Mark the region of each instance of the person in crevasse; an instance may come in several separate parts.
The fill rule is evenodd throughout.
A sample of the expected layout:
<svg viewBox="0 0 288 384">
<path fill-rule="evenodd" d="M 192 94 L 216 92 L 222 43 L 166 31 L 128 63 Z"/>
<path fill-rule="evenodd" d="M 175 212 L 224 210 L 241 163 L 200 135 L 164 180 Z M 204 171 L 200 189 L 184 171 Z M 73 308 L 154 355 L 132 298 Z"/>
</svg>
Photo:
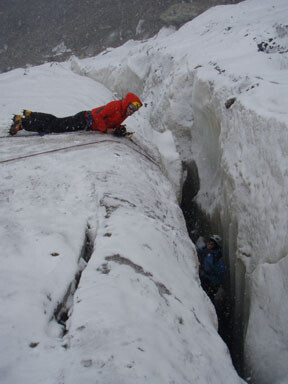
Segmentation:
<svg viewBox="0 0 288 384">
<path fill-rule="evenodd" d="M 82 111 L 73 116 L 59 118 L 51 114 L 37 112 L 33 112 L 28 110 L 24 110 L 22 115 L 15 115 L 9 131 L 10 135 L 16 135 L 21 129 L 28 131 L 37 132 L 40 134 L 61 133 L 85 130 L 100 131 L 104 133 L 113 134 L 117 136 L 125 136 L 127 133 L 125 125 L 122 125 L 123 121 L 129 116 L 130 116 L 142 106 L 141 100 L 134 93 L 128 93 L 124 99 L 110 102 L 102 107 L 95 108 L 90 111 Z"/>
<path fill-rule="evenodd" d="M 218 290 L 223 283 L 227 274 L 227 270 L 225 265 L 223 261 L 222 252 L 222 238 L 218 235 L 211 235 L 204 246 L 197 250 L 200 265 L 199 268 L 199 274 L 202 286 L 205 291 L 213 303 L 216 294 Z"/>
</svg>

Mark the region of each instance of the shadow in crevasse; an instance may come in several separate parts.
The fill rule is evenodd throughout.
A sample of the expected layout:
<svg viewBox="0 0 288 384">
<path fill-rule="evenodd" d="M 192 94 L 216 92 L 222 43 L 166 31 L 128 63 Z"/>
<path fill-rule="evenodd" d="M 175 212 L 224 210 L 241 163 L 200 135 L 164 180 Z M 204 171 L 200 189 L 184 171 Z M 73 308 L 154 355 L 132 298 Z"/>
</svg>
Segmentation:
<svg viewBox="0 0 288 384">
<path fill-rule="evenodd" d="M 191 162 L 189 163 L 184 163 L 183 166 L 186 176 L 182 191 L 182 195 L 181 208 L 185 219 L 188 232 L 190 237 L 194 244 L 199 244 L 203 238 L 207 238 L 216 231 L 211 220 L 196 202 L 195 198 L 200 188 L 200 183 L 197 166 L 195 162 Z M 224 285 L 218 291 L 213 302 L 218 318 L 218 332 L 228 347 L 229 348 L 234 365 L 240 375 L 240 354 L 237 346 L 234 340 L 233 333 L 234 335 L 233 324 L 234 301 L 232 297 L 231 298 L 229 276 Z"/>
</svg>

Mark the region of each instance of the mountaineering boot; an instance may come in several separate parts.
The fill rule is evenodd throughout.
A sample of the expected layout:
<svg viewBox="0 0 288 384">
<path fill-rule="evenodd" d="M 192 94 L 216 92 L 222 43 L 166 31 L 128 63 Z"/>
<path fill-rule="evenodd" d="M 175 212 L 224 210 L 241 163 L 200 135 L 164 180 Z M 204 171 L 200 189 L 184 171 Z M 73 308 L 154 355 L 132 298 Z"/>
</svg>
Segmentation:
<svg viewBox="0 0 288 384">
<path fill-rule="evenodd" d="M 25 118 L 29 118 L 31 114 L 31 111 L 29 110 L 23 110 L 23 114 Z"/>
<path fill-rule="evenodd" d="M 18 131 L 22 129 L 22 115 L 14 115 L 13 120 L 13 122 L 11 126 L 10 125 L 9 134 L 11 135 L 15 135 L 19 132 Z"/>
</svg>

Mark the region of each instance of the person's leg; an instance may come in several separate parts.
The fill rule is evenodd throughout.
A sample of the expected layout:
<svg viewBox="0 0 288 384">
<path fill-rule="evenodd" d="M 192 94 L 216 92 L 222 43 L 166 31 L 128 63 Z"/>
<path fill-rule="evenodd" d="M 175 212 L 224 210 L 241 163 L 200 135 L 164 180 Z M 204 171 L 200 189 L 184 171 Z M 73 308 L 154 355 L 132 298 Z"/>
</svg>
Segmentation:
<svg viewBox="0 0 288 384">
<path fill-rule="evenodd" d="M 46 134 L 51 133 L 74 132 L 72 131 L 85 130 L 86 128 L 86 120 L 85 116 L 86 112 L 85 111 L 77 113 L 76 115 L 62 118 L 59 118 L 51 114 L 42 113 L 36 112 L 32 112 L 22 120 L 22 128 L 28 131 L 32 131 Z"/>
<path fill-rule="evenodd" d="M 212 284 L 209 284 L 207 285 L 205 290 L 207 294 L 214 305 L 215 297 L 215 296 L 218 290 L 218 287 L 213 286 Z"/>
<path fill-rule="evenodd" d="M 200 279 L 201 283 L 203 289 L 209 297 L 212 302 L 214 302 L 215 294 L 217 293 L 218 287 L 213 286 L 210 281 L 206 276 L 200 275 Z"/>
<path fill-rule="evenodd" d="M 52 122 L 52 132 L 55 132 L 60 133 L 77 131 L 86 129 L 86 111 L 82 111 L 73 116 L 70 116 L 62 118 L 58 118 Z"/>
<path fill-rule="evenodd" d="M 31 112 L 22 119 L 22 128 L 27 131 L 37 132 L 42 133 L 50 133 L 54 131 L 52 131 L 53 123 L 58 119 L 54 115 L 50 114 L 35 112 Z"/>
</svg>

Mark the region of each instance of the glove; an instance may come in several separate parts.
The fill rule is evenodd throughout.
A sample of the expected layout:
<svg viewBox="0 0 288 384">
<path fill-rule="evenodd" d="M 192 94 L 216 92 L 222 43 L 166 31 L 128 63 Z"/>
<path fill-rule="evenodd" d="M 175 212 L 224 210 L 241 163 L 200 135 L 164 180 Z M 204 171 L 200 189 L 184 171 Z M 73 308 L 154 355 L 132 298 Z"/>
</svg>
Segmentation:
<svg viewBox="0 0 288 384">
<path fill-rule="evenodd" d="M 126 136 L 127 131 L 125 125 L 121 125 L 115 129 L 114 134 L 114 135 L 118 137 L 122 137 Z"/>
</svg>

